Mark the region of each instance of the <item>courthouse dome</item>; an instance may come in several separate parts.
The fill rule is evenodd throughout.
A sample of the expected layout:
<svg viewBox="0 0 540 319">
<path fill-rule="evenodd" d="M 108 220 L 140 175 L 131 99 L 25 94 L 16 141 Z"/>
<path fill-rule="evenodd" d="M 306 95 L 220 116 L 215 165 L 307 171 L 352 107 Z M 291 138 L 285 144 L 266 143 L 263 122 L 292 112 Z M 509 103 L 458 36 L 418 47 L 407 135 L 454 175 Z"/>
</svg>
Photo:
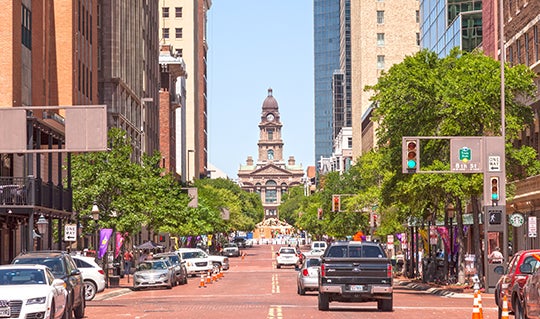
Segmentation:
<svg viewBox="0 0 540 319">
<path fill-rule="evenodd" d="M 273 92 L 271 88 L 269 88 L 268 91 L 268 95 L 265 99 L 262 106 L 263 110 L 264 111 L 273 110 L 277 110 L 278 108 L 278 104 L 276 100 L 273 96 Z"/>
</svg>

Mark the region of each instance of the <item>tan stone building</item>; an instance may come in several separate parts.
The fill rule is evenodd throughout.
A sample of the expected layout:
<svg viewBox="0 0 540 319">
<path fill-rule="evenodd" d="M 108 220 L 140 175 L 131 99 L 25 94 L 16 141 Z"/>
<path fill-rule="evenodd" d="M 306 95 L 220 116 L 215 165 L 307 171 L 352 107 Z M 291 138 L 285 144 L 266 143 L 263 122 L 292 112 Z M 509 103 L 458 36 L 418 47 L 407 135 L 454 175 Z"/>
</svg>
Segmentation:
<svg viewBox="0 0 540 319">
<path fill-rule="evenodd" d="M 294 156 L 290 156 L 287 161 L 284 160 L 283 153 L 283 149 L 284 143 L 281 137 L 281 129 L 283 125 L 280 120 L 279 108 L 276 100 L 273 96 L 273 91 L 269 88 L 268 95 L 262 104 L 261 122 L 259 123 L 260 135 L 258 143 L 258 158 L 256 163 L 250 155 L 247 159 L 246 164 L 241 166 L 238 172 L 238 176 L 240 185 L 244 190 L 260 194 L 264 209 L 264 218 L 279 218 L 278 206 L 281 204 L 281 199 L 283 194 L 288 191 L 290 187 L 301 185 L 303 180 L 304 173 L 301 165 L 296 165 Z"/>
<path fill-rule="evenodd" d="M 376 143 L 373 124 L 370 120 L 370 114 L 372 107 L 370 99 L 373 93 L 362 90 L 367 85 L 372 85 L 376 84 L 383 71 L 387 71 L 394 64 L 402 62 L 405 56 L 415 54 L 419 49 L 419 0 L 401 0 L 399 1 L 351 1 L 351 50 L 352 70 L 351 74 L 353 130 L 352 135 L 352 155 L 354 160 L 363 153 L 370 150 Z"/>
<path fill-rule="evenodd" d="M 186 125 L 181 130 L 177 130 L 176 140 L 177 144 L 176 151 L 177 171 L 182 177 L 182 181 L 188 182 L 208 175 L 207 103 L 207 59 L 208 45 L 206 36 L 207 14 L 212 4 L 212 0 L 159 0 L 160 16 L 159 20 L 160 34 L 160 44 L 171 44 L 175 55 L 182 58 L 186 66 L 186 83 L 185 98 L 186 104 L 183 109 L 178 109 L 176 116 L 176 123 Z"/>
</svg>

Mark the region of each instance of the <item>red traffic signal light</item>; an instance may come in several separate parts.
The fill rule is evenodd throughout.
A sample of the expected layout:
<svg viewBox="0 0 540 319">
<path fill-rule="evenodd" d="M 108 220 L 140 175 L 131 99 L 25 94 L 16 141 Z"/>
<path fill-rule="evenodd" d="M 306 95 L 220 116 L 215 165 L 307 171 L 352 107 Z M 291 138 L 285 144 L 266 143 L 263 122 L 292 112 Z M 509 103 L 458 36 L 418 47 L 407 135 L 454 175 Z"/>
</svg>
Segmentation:
<svg viewBox="0 0 540 319">
<path fill-rule="evenodd" d="M 339 212 L 341 210 L 340 207 L 340 195 L 333 195 L 332 202 L 332 211 L 335 212 Z"/>
</svg>

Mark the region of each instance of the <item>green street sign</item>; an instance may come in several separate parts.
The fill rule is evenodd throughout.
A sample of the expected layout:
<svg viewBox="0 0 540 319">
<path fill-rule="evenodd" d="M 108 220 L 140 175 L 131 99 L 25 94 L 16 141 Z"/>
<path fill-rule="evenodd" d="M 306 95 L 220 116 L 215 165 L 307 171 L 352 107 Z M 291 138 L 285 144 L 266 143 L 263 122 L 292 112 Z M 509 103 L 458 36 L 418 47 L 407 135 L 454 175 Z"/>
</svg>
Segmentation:
<svg viewBox="0 0 540 319">
<path fill-rule="evenodd" d="M 471 153 L 472 155 L 471 149 L 467 147 L 462 147 L 459 151 L 459 160 L 465 162 L 467 162 L 471 160 L 472 156 Z"/>
</svg>

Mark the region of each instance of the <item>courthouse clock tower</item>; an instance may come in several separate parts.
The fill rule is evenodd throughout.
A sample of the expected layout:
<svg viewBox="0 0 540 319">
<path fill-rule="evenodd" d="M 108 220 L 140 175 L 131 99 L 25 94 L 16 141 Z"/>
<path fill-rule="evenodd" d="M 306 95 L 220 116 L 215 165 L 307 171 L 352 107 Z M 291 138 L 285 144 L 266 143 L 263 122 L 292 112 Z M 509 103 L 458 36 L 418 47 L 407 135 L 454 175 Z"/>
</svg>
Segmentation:
<svg viewBox="0 0 540 319">
<path fill-rule="evenodd" d="M 265 219 L 270 218 L 279 218 L 277 208 L 280 205 L 282 196 L 292 186 L 300 185 L 304 174 L 302 165 L 296 165 L 294 156 L 290 156 L 288 160 L 284 160 L 283 151 L 284 144 L 281 134 L 282 125 L 277 100 L 274 98 L 272 89 L 268 89 L 268 94 L 263 103 L 259 127 L 258 156 L 256 163 L 250 155 L 246 161 L 246 165 L 241 165 L 238 173 L 239 183 L 244 190 L 260 194 L 265 214 Z"/>
</svg>

